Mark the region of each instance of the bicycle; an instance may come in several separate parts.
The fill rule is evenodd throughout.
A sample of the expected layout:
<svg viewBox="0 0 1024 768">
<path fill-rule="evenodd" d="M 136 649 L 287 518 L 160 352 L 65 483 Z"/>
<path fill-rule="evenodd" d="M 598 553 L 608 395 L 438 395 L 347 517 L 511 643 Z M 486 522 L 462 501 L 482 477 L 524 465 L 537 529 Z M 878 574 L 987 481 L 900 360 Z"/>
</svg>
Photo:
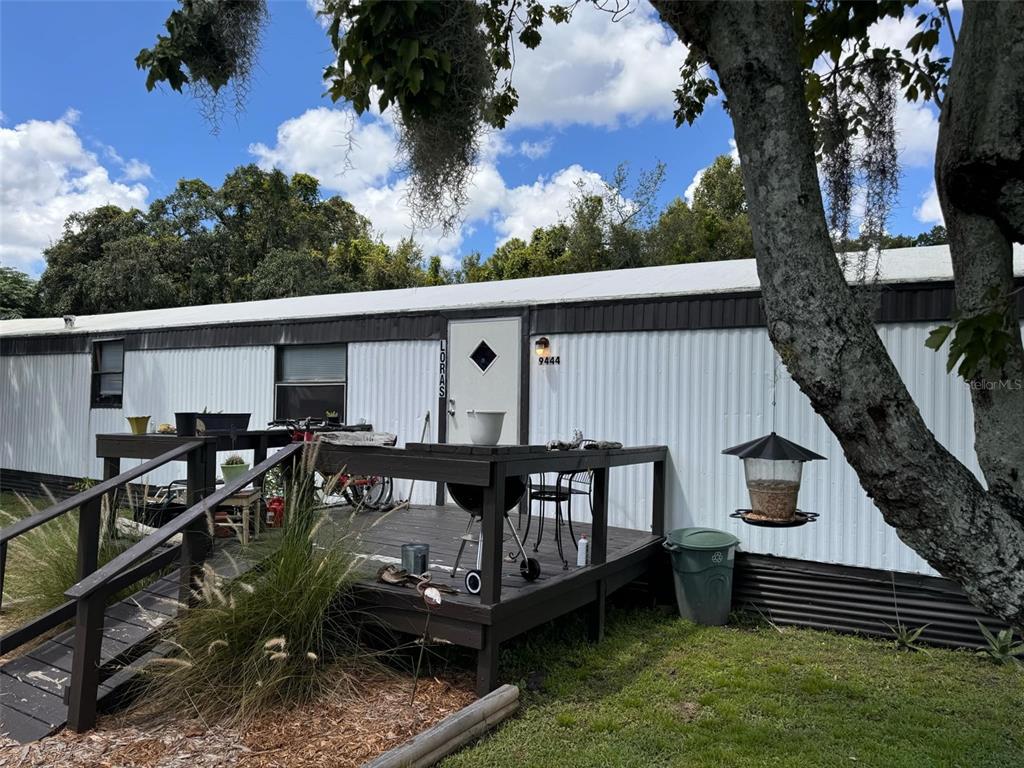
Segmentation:
<svg viewBox="0 0 1024 768">
<path fill-rule="evenodd" d="M 393 478 L 381 475 L 352 475 L 344 472 L 328 476 L 315 469 L 313 481 L 318 504 L 324 507 L 335 507 L 345 503 L 352 507 L 376 511 L 387 509 L 392 501 L 394 487 Z M 268 423 L 269 428 L 282 427 L 292 430 L 292 442 L 311 442 L 317 432 L 334 431 L 350 431 L 355 432 L 372 431 L 372 424 L 345 425 L 318 418 L 308 417 L 303 419 L 278 419 Z"/>
</svg>

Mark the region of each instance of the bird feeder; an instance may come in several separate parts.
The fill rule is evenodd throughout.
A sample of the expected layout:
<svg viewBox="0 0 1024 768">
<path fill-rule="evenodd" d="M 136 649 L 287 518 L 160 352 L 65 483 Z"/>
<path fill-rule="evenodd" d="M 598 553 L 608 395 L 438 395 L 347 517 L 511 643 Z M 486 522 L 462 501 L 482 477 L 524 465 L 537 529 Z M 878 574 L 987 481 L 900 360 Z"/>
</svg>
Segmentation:
<svg viewBox="0 0 1024 768">
<path fill-rule="evenodd" d="M 826 459 L 822 456 L 773 433 L 724 450 L 723 454 L 736 456 L 743 460 L 745 479 L 751 505 L 749 509 L 739 510 L 733 515 L 750 524 L 783 526 L 800 525 L 813 520 L 818 515 L 797 510 L 797 501 L 801 483 L 803 462 Z"/>
</svg>

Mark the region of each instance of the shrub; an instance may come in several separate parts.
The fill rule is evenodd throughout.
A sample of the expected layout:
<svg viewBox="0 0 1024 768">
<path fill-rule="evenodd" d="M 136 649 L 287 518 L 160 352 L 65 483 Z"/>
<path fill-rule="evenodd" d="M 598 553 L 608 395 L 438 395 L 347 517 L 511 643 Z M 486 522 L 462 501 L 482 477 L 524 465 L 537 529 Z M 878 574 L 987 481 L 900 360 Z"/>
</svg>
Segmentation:
<svg viewBox="0 0 1024 768">
<path fill-rule="evenodd" d="M 180 713 L 183 708 L 207 721 L 248 722 L 281 705 L 300 703 L 342 683 L 352 683 L 373 664 L 370 656 L 359 649 L 350 615 L 349 589 L 357 560 L 345 547 L 348 525 L 342 520 L 325 527 L 326 513 L 312 502 L 310 473 L 303 472 L 291 482 L 285 521 L 278 543 L 260 568 L 234 578 L 221 578 L 207 563 L 194 589 L 196 604 L 165 630 L 167 641 L 178 651 L 170 657 L 149 663 L 149 688 L 141 699 L 143 712 Z"/>
<path fill-rule="evenodd" d="M 78 581 L 77 559 L 78 513 L 74 511 L 42 525 L 10 541 L 4 585 L 3 605 L 5 616 L 14 625 L 36 617 L 66 602 L 65 591 Z M 104 507 L 101 519 L 98 558 L 99 566 L 107 563 L 137 541 L 135 537 L 110 537 L 107 524 L 109 514 Z M 19 518 L 40 511 L 33 502 L 24 497 L 19 497 L 24 514 L 16 515 L 6 511 L 0 511 L 0 525 L 9 525 Z"/>
</svg>

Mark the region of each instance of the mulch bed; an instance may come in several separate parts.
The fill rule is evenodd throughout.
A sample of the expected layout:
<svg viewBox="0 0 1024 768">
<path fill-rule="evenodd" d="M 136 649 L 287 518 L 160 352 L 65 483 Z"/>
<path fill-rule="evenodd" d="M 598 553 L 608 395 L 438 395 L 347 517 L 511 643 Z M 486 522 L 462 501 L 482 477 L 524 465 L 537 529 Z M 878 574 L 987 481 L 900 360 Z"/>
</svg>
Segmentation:
<svg viewBox="0 0 1024 768">
<path fill-rule="evenodd" d="M 141 722 L 129 712 L 102 718 L 96 730 L 83 735 L 66 731 L 30 745 L 21 745 L 0 737 L 0 766 L 99 768 L 211 768 L 215 767 L 264 768 L 294 768 L 300 766 L 321 766 L 325 768 L 355 768 L 442 720 L 474 700 L 472 680 L 468 678 L 445 681 L 434 678 L 420 679 L 414 704 L 410 705 L 411 677 L 391 677 L 366 681 L 356 696 L 329 697 L 286 711 L 275 713 L 248 727 L 207 726 L 196 719 L 154 723 Z"/>
</svg>

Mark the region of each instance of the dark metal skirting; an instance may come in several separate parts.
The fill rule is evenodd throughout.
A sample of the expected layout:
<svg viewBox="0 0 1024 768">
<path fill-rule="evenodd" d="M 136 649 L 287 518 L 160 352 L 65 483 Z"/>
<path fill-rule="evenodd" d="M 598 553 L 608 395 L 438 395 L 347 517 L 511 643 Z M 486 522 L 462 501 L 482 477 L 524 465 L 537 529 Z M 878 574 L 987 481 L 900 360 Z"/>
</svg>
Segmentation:
<svg viewBox="0 0 1024 768">
<path fill-rule="evenodd" d="M 802 626 L 833 631 L 892 637 L 888 625 L 896 626 L 897 620 L 910 629 L 928 625 L 919 639 L 933 645 L 955 648 L 977 648 L 986 644 L 976 622 L 981 621 L 992 631 L 1006 626 L 973 606 L 959 586 L 949 579 L 741 553 L 737 555 L 733 594 L 733 608 L 756 612 L 780 625 Z"/>
<path fill-rule="evenodd" d="M 76 491 L 74 487 L 77 483 L 82 482 L 80 478 L 25 471 L 0 468 L 0 491 L 10 491 L 22 493 L 35 497 L 49 493 L 58 501 L 73 495 Z"/>
</svg>

